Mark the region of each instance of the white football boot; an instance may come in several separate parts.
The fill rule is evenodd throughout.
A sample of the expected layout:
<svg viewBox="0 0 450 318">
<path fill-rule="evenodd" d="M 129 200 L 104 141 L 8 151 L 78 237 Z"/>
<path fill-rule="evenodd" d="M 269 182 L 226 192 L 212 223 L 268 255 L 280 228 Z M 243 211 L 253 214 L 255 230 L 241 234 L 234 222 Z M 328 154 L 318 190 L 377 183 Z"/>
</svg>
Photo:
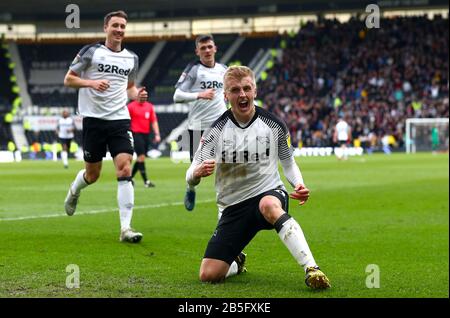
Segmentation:
<svg viewBox="0 0 450 318">
<path fill-rule="evenodd" d="M 138 232 L 135 232 L 133 229 L 129 228 L 122 231 L 121 230 L 120 238 L 119 238 L 121 242 L 125 242 L 136 243 L 140 242 L 143 236 L 142 233 Z"/>
<path fill-rule="evenodd" d="M 70 186 L 69 190 L 66 197 L 64 204 L 65 204 L 65 210 L 67 215 L 72 216 L 75 212 L 78 201 L 80 194 L 73 194 Z"/>
</svg>

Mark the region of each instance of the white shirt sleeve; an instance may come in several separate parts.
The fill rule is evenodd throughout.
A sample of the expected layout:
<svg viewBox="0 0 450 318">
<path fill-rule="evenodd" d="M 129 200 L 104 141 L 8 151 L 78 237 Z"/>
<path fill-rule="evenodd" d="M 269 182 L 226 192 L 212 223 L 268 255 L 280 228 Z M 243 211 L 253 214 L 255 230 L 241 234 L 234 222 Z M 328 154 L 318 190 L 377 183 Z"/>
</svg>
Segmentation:
<svg viewBox="0 0 450 318">
<path fill-rule="evenodd" d="M 86 45 L 81 49 L 72 62 L 69 68 L 72 71 L 79 75 L 85 70 L 86 70 L 91 63 L 95 50 L 99 47 L 96 45 Z"/>
<path fill-rule="evenodd" d="M 195 93 L 185 92 L 178 88 L 177 88 L 174 94 L 173 99 L 175 103 L 178 103 L 189 102 L 197 100 L 198 96 L 198 92 Z"/>
<path fill-rule="evenodd" d="M 291 157 L 284 160 L 280 160 L 280 162 L 282 166 L 283 172 L 286 177 L 286 178 L 291 185 L 295 188 L 298 184 L 304 184 L 304 181 L 300 170 L 295 161 L 294 157 L 292 155 Z"/>
<path fill-rule="evenodd" d="M 197 165 L 196 161 L 194 160 L 189 168 L 186 173 L 186 182 L 190 185 L 195 186 L 199 184 L 201 180 L 201 178 L 195 178 L 194 175 L 194 170 Z"/>
</svg>

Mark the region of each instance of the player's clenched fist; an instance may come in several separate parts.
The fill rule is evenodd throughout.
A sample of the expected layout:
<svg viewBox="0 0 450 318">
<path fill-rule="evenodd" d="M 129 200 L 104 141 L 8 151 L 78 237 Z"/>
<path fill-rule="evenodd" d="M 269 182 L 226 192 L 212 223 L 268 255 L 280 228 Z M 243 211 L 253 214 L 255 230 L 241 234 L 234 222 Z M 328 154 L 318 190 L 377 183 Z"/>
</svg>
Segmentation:
<svg viewBox="0 0 450 318">
<path fill-rule="evenodd" d="M 293 192 L 289 195 L 292 199 L 299 200 L 299 204 L 302 205 L 307 201 L 310 195 L 310 190 L 303 185 L 304 184 L 300 184 L 296 186 Z"/>
<path fill-rule="evenodd" d="M 210 175 L 214 172 L 215 168 L 215 160 L 211 159 L 210 160 L 206 160 L 204 161 L 194 169 L 194 177 L 197 178 L 206 177 Z"/>
</svg>

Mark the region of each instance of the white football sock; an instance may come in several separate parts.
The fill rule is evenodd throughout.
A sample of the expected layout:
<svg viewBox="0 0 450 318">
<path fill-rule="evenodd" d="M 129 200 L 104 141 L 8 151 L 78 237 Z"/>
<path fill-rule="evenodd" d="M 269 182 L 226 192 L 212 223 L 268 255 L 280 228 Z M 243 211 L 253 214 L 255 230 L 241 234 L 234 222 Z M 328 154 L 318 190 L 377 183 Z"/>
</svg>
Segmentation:
<svg viewBox="0 0 450 318">
<path fill-rule="evenodd" d="M 307 267 L 313 266 L 317 266 L 305 238 L 300 226 L 292 217 L 285 222 L 284 222 L 281 229 L 278 234 L 282 241 L 286 246 L 299 265 L 300 265 L 306 270 Z"/>
<path fill-rule="evenodd" d="M 81 190 L 89 185 L 86 181 L 84 177 L 85 169 L 83 169 L 79 171 L 74 181 L 71 186 L 71 192 L 77 195 L 79 194 Z"/>
<path fill-rule="evenodd" d="M 195 186 L 188 184 L 187 185 L 187 189 L 191 190 L 189 191 L 194 191 L 195 193 Z"/>
<path fill-rule="evenodd" d="M 62 151 L 61 154 L 61 158 L 64 166 L 67 166 L 68 164 L 68 155 L 67 151 Z"/>
<path fill-rule="evenodd" d="M 227 278 L 228 277 L 236 275 L 238 272 L 238 266 L 236 262 L 234 260 L 233 262 L 230 266 L 228 271 L 225 277 Z"/>
<path fill-rule="evenodd" d="M 131 181 L 126 180 L 122 181 L 118 181 L 118 189 L 117 196 L 120 215 L 120 223 L 122 231 L 126 229 L 130 228 L 134 203 L 134 188 Z"/>
</svg>

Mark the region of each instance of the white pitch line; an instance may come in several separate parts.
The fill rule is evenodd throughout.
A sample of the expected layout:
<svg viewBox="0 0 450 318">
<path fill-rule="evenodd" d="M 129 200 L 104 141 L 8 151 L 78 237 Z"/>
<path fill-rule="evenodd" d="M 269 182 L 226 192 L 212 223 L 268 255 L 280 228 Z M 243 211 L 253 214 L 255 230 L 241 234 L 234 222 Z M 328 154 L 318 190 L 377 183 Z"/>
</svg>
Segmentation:
<svg viewBox="0 0 450 318">
<path fill-rule="evenodd" d="M 45 218 L 67 217 L 67 214 L 59 213 L 54 213 L 50 214 L 30 216 L 17 217 L 5 218 L 0 218 L 0 222 L 5 221 L 14 221 L 25 220 Z M 148 205 L 135 206 L 132 210 L 141 209 L 148 209 L 165 207 L 176 206 L 184 205 L 184 202 L 176 202 L 174 203 L 164 203 Z M 110 212 L 114 212 L 118 210 L 116 206 L 115 208 L 111 208 L 98 210 L 94 210 L 81 212 L 77 212 L 76 215 L 86 215 L 106 213 Z M 195 202 L 198 204 L 214 202 L 216 200 L 204 200 Z"/>
</svg>

